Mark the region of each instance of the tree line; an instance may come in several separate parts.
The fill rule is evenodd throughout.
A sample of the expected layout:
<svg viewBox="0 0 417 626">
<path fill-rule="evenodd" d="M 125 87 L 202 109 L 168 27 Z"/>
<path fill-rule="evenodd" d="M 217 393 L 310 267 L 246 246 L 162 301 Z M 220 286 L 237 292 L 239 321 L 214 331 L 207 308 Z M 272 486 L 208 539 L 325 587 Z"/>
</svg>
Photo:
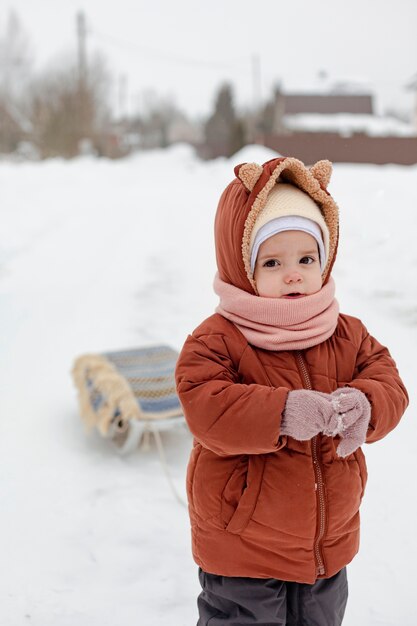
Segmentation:
<svg viewBox="0 0 417 626">
<path fill-rule="evenodd" d="M 267 106 L 256 114 L 256 125 L 253 113 L 236 111 L 232 84 L 221 84 L 216 95 L 212 112 L 207 118 L 198 122 L 191 120 L 176 105 L 156 94 L 149 94 L 139 112 L 130 116 L 115 117 L 110 106 L 110 90 L 112 78 L 102 55 L 97 54 L 89 58 L 88 67 L 82 68 L 72 56 L 58 58 L 42 71 L 34 73 L 32 65 L 32 53 L 28 38 L 16 14 L 12 12 L 4 29 L 0 33 L 0 154 L 35 153 L 39 158 L 60 157 L 69 158 L 85 153 L 114 157 L 123 156 L 133 149 L 165 147 L 178 140 L 188 141 L 197 147 L 201 155 L 208 158 L 222 155 L 229 156 L 238 150 L 262 130 L 268 119 Z"/>
</svg>

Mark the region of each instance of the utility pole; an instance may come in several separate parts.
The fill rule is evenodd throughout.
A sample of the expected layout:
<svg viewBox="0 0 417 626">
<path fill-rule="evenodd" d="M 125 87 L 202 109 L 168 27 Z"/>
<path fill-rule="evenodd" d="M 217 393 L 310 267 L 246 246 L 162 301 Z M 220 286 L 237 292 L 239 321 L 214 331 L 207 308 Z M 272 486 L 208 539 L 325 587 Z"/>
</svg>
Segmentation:
<svg viewBox="0 0 417 626">
<path fill-rule="evenodd" d="M 257 131 L 257 126 L 259 111 L 260 104 L 262 100 L 261 97 L 261 68 L 260 57 L 256 54 L 252 54 L 252 80 L 253 102 L 253 108 L 251 128 L 251 140 L 253 143 L 256 139 Z"/>
<path fill-rule="evenodd" d="M 79 83 L 81 84 L 85 83 L 86 75 L 86 29 L 85 14 L 80 11 L 76 17 L 77 34 L 78 50 L 78 73 Z"/>
<path fill-rule="evenodd" d="M 260 59 L 259 55 L 255 54 L 252 57 L 252 73 L 253 95 L 253 107 L 256 112 L 257 109 L 261 101 L 261 68 Z"/>
<path fill-rule="evenodd" d="M 125 121 L 128 116 L 127 105 L 127 78 L 126 74 L 119 74 L 118 83 L 118 117 L 120 121 L 124 120 Z"/>
<path fill-rule="evenodd" d="M 77 41 L 78 59 L 78 121 L 77 126 L 79 139 L 85 138 L 87 131 L 87 69 L 86 46 L 86 27 L 85 14 L 81 11 L 77 13 L 76 20 Z"/>
</svg>

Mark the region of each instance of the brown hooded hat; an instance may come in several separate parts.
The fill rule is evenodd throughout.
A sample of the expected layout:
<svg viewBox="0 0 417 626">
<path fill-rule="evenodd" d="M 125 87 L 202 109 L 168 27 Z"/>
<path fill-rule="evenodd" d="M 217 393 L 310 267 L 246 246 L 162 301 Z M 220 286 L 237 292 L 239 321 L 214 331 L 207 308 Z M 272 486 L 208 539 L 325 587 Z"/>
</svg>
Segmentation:
<svg viewBox="0 0 417 626">
<path fill-rule="evenodd" d="M 323 285 L 327 282 L 336 256 L 339 228 L 338 207 L 326 189 L 332 172 L 332 164 L 328 160 L 319 161 L 309 168 L 297 159 L 290 157 L 280 157 L 268 161 L 261 166 L 255 163 L 247 163 L 236 166 L 234 170 L 236 177 L 225 189 L 220 199 L 215 220 L 215 239 L 217 266 L 222 280 L 250 293 L 256 293 L 256 288 L 250 269 L 250 236 L 257 217 L 267 201 L 268 195 L 278 180 L 294 185 L 309 195 L 320 208 L 330 233 L 329 256 L 323 275 Z"/>
</svg>

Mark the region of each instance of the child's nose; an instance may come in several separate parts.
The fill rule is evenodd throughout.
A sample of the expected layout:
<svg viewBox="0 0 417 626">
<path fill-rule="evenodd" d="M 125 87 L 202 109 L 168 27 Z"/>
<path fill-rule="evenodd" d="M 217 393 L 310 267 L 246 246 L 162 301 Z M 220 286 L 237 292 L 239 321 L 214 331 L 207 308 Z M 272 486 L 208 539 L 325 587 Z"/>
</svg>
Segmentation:
<svg viewBox="0 0 417 626">
<path fill-rule="evenodd" d="M 302 281 L 302 277 L 300 273 L 296 271 L 291 271 L 286 274 L 284 281 L 286 284 L 299 283 Z"/>
</svg>

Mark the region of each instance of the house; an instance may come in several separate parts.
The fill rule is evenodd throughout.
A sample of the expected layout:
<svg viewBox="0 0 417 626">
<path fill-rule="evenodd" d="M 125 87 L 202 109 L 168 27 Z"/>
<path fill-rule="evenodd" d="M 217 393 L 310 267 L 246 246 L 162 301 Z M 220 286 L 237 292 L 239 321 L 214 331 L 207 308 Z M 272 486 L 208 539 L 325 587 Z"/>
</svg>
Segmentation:
<svg viewBox="0 0 417 626">
<path fill-rule="evenodd" d="M 276 88 L 272 100 L 266 106 L 260 123 L 258 140 L 268 146 L 283 154 L 292 154 L 309 163 L 324 157 L 333 161 L 382 163 L 391 162 L 408 164 L 417 162 L 417 131 L 412 124 L 387 115 L 377 115 L 374 111 L 374 97 L 369 86 L 351 81 L 330 81 L 326 80 L 311 87 L 307 86 L 303 89 L 285 90 L 280 86 Z"/>
</svg>

